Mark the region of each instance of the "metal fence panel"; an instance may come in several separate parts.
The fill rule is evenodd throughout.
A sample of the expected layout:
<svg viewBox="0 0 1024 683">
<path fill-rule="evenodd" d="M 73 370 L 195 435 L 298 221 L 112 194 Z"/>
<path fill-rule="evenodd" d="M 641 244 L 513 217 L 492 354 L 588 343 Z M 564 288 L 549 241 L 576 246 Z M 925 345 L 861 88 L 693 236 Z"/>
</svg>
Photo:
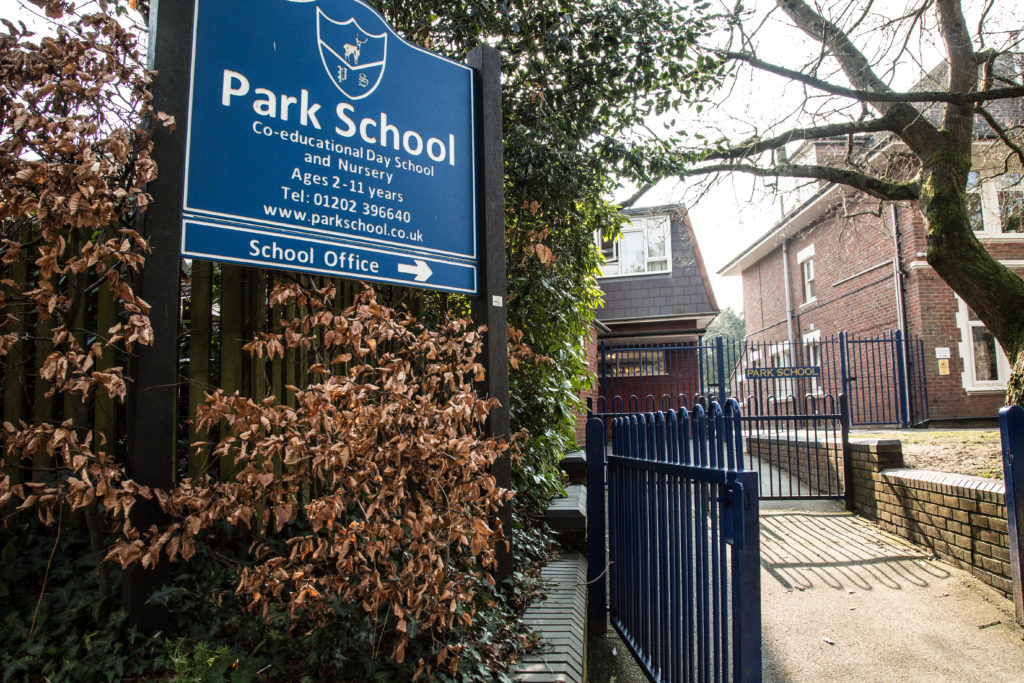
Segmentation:
<svg viewBox="0 0 1024 683">
<path fill-rule="evenodd" d="M 598 371 L 600 387 L 594 408 L 597 414 L 608 415 L 686 408 L 715 399 L 722 405 L 727 397 L 736 397 L 749 413 L 766 414 L 776 409 L 772 403 L 789 402 L 791 412 L 797 412 L 809 397 L 848 395 L 850 402 L 852 424 L 860 426 L 877 425 L 910 426 L 928 418 L 928 405 L 923 342 L 918 338 L 904 338 L 898 330 L 878 337 L 864 338 L 842 333 L 792 345 L 785 341 L 732 341 L 720 338 L 698 342 L 630 343 L 603 341 L 599 344 Z M 809 365 L 821 368 L 821 376 L 786 379 L 746 379 L 748 368 L 772 368 Z"/>
<path fill-rule="evenodd" d="M 761 659 L 758 502 L 756 473 L 742 470 L 743 442 L 738 403 L 729 400 L 724 413 L 717 402 L 712 403 L 707 415 L 702 407 L 615 416 L 611 421 L 611 454 L 605 455 L 606 424 L 598 417 L 588 423 L 588 484 L 598 486 L 607 473 L 607 524 L 608 562 L 604 557 L 604 500 L 595 494 L 590 519 L 591 623 L 603 622 L 605 611 L 603 579 L 606 570 L 610 620 L 648 675 L 655 681 L 760 681 Z"/>
</svg>

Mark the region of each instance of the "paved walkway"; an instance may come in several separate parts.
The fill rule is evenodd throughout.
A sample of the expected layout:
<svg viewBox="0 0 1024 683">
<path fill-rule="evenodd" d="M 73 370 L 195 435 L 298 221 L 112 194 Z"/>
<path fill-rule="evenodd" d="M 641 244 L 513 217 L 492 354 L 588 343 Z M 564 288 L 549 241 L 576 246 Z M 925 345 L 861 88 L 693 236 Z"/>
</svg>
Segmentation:
<svg viewBox="0 0 1024 683">
<path fill-rule="evenodd" d="M 763 503 L 761 513 L 762 570 L 762 599 L 765 681 L 851 682 L 870 681 L 1024 681 L 1024 632 L 1013 623 L 1012 604 L 967 574 L 843 511 L 832 502 Z"/>
</svg>

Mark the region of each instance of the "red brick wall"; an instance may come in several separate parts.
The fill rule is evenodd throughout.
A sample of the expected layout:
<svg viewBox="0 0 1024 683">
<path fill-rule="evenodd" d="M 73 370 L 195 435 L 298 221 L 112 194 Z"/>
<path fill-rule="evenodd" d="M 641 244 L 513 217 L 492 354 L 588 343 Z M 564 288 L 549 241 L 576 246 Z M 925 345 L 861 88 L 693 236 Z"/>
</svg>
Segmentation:
<svg viewBox="0 0 1024 683">
<path fill-rule="evenodd" d="M 684 348 L 673 348 L 662 351 L 665 358 L 665 374 L 609 378 L 608 387 L 600 386 L 600 392 L 606 399 L 618 396 L 622 398 L 623 406 L 626 410 L 634 410 L 638 404 L 642 411 L 674 409 L 678 407 L 680 394 L 686 397 L 687 405 L 692 405 L 693 395 L 699 392 L 699 370 L 696 349 Z M 688 347 L 695 342 L 669 342 L 672 347 Z M 610 402 L 606 408 L 603 401 L 600 408 L 610 411 L 616 410 Z M 630 396 L 636 396 L 640 404 L 630 401 Z M 651 405 L 647 396 L 653 396 L 655 403 Z"/>
<path fill-rule="evenodd" d="M 881 218 L 867 213 L 853 221 L 835 216 L 826 216 L 789 240 L 789 276 L 792 295 L 794 335 L 798 344 L 808 331 L 820 330 L 825 337 L 843 331 L 862 336 L 879 336 L 898 328 L 897 298 L 892 267 L 894 252 L 890 211 L 885 207 Z M 904 282 L 904 295 L 908 333 L 922 337 L 931 418 L 995 415 L 1003 401 L 1003 391 L 968 394 L 963 387 L 964 360 L 959 355 L 961 332 L 956 320 L 957 302 L 952 290 L 925 263 L 926 231 L 924 218 L 914 203 L 902 203 L 897 206 Z M 749 340 L 756 341 L 784 341 L 787 336 L 781 245 L 743 273 L 744 310 Z M 804 303 L 802 276 L 796 254 L 813 243 L 817 300 Z M 1024 242 L 987 242 L 988 249 L 999 259 L 1024 260 Z M 949 375 L 939 376 L 936 348 L 950 348 Z M 846 212 L 850 214 L 878 208 L 873 201 L 859 206 L 848 196 Z"/>
<path fill-rule="evenodd" d="M 790 239 L 788 261 L 795 334 L 799 342 L 800 335 L 819 329 L 825 336 L 843 331 L 864 336 L 879 335 L 897 327 L 896 299 L 892 271 L 893 246 L 886 229 L 862 218 L 855 224 L 840 217 L 827 217 Z M 777 341 L 786 339 L 786 315 L 781 244 L 776 250 L 743 273 L 744 305 L 748 338 L 757 341 Z M 798 252 L 813 244 L 816 296 L 811 302 L 805 302 Z M 854 212 L 861 207 L 849 207 Z"/>
<path fill-rule="evenodd" d="M 591 325 L 589 336 L 586 343 L 586 358 L 587 368 L 589 372 L 596 373 L 598 368 L 597 357 L 597 328 Z M 585 410 L 576 415 L 576 423 L 575 432 L 577 444 L 582 448 L 585 444 L 586 422 L 587 418 Z M 596 406 L 596 398 L 598 394 L 598 385 L 595 377 L 593 388 L 589 390 L 581 392 L 580 397 L 585 404 L 587 398 L 591 398 Z"/>
</svg>

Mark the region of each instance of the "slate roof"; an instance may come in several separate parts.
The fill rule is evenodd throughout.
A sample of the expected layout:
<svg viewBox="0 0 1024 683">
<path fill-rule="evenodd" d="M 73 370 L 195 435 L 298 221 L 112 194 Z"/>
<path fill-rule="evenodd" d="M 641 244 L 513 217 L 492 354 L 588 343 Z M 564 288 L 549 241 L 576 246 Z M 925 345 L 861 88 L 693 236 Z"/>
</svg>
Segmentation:
<svg viewBox="0 0 1024 683">
<path fill-rule="evenodd" d="M 986 102 L 983 107 L 989 112 L 999 125 L 1008 131 L 1019 131 L 1024 124 L 1024 101 L 1017 99 L 1003 99 Z M 1024 53 L 1004 53 L 997 56 L 993 66 L 994 79 L 993 88 L 1006 87 L 1012 83 L 1018 85 L 1024 80 Z M 911 88 L 911 92 L 924 92 L 948 89 L 949 63 L 943 61 Z M 995 138 L 996 133 L 981 115 L 976 115 L 974 122 L 974 137 L 979 140 Z M 943 109 L 943 103 L 919 104 L 926 118 L 936 126 L 940 126 Z M 981 73 L 979 65 L 979 78 Z"/>
<path fill-rule="evenodd" d="M 606 324 L 624 320 L 635 321 L 716 315 L 719 311 L 709 284 L 704 266 L 683 206 L 676 204 L 623 210 L 627 217 L 670 214 L 672 242 L 671 241 L 672 265 L 669 273 L 598 279 L 598 283 L 605 294 L 605 308 L 597 310 L 597 319 Z"/>
</svg>

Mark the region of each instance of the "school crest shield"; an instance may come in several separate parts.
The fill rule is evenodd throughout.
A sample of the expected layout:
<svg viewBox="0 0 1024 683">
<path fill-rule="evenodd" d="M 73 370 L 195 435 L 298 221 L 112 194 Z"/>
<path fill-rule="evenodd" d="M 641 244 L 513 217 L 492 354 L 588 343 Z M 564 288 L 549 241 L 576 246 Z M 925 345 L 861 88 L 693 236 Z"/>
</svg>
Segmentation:
<svg viewBox="0 0 1024 683">
<path fill-rule="evenodd" d="M 352 16 L 341 21 L 330 18 L 318 6 L 317 11 L 317 33 L 319 50 L 324 67 L 335 86 L 347 97 L 352 100 L 362 99 L 372 93 L 380 83 L 385 69 L 387 50 L 387 31 L 376 34 L 365 31 Z"/>
</svg>

